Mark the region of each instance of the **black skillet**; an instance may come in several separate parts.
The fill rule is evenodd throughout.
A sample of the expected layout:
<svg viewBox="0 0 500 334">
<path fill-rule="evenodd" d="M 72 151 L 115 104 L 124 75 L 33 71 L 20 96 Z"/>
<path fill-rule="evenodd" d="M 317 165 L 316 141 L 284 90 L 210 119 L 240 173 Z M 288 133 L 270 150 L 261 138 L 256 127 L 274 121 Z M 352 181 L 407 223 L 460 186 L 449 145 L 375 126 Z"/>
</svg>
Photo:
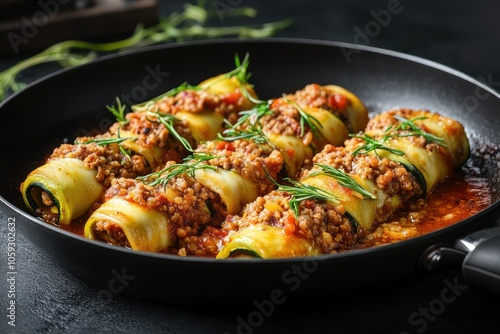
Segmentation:
<svg viewBox="0 0 500 334">
<path fill-rule="evenodd" d="M 3 161 L 0 165 L 1 203 L 6 216 L 15 218 L 20 231 L 57 263 L 77 275 L 101 285 L 107 294 L 123 292 L 146 299 L 186 304 L 233 298 L 266 298 L 278 301 L 290 294 L 318 296 L 333 292 L 357 290 L 412 279 L 445 265 L 461 266 L 465 277 L 471 283 L 500 294 L 500 229 L 494 226 L 499 217 L 500 169 L 496 147 L 500 146 L 500 95 L 479 82 L 447 67 L 419 58 L 385 50 L 331 42 L 277 39 L 255 41 L 225 40 L 162 46 L 102 58 L 90 64 L 59 72 L 29 86 L 0 105 L 2 120 Z M 493 190 L 493 204 L 483 211 L 452 226 L 397 244 L 319 257 L 270 260 L 260 260 L 185 258 L 175 256 L 137 252 L 88 240 L 36 219 L 23 205 L 18 185 L 45 155 L 65 140 L 72 141 L 76 135 L 91 134 L 106 130 L 112 120 L 105 106 L 113 103 L 116 96 L 129 104 L 146 100 L 186 81 L 195 84 L 206 78 L 231 70 L 235 53 L 242 55 L 250 52 L 251 81 L 262 98 L 270 98 L 299 89 L 309 83 L 336 84 L 351 90 L 365 102 L 372 114 L 396 107 L 429 109 L 454 118 L 465 124 L 474 152 L 487 145 L 493 153 L 473 154 L 469 162 L 479 168 Z"/>
</svg>

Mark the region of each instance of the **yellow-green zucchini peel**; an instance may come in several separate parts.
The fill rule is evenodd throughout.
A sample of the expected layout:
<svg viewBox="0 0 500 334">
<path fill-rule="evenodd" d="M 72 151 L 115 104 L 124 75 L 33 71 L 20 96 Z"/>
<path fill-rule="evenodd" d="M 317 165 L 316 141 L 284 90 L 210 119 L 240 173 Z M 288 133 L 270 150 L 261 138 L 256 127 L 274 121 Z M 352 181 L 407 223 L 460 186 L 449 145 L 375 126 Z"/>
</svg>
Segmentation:
<svg viewBox="0 0 500 334">
<path fill-rule="evenodd" d="M 158 211 L 148 208 L 143 207 L 136 203 L 130 202 L 118 197 L 114 197 L 104 203 L 95 211 L 92 214 L 87 221 L 84 228 L 84 234 L 85 238 L 96 240 L 98 239 L 94 231 L 94 225 L 98 222 L 103 222 L 117 226 L 123 231 L 130 245 L 133 250 L 157 252 L 173 244 L 172 238 L 170 234 L 168 217 L 164 214 Z"/>
<path fill-rule="evenodd" d="M 255 224 L 236 232 L 230 236 L 228 241 L 219 252 L 215 258 L 222 259 L 232 257 L 244 256 L 257 257 L 265 259 L 273 258 L 296 257 L 313 256 L 321 254 L 320 250 L 316 247 L 308 240 L 293 234 L 289 234 L 285 233 L 285 229 L 263 224 Z"/>
<path fill-rule="evenodd" d="M 199 143 L 205 141 L 213 140 L 217 138 L 217 134 L 223 132 L 223 127 L 224 119 L 223 115 L 212 112 L 205 111 L 198 113 L 194 113 L 187 111 L 180 111 L 175 114 L 175 118 L 186 121 L 188 127 L 194 139 Z"/>
<path fill-rule="evenodd" d="M 142 145 L 138 143 L 134 140 L 127 139 L 120 144 L 123 148 L 143 157 L 152 168 L 164 162 L 163 161 L 165 153 L 165 149 L 159 147 L 154 145 Z M 128 131 L 121 130 L 120 136 L 124 138 L 128 137 L 133 138 L 135 135 Z"/>
<path fill-rule="evenodd" d="M 55 223 L 68 225 L 74 219 L 86 213 L 90 207 L 101 195 L 104 188 L 96 179 L 97 171 L 86 168 L 84 162 L 78 159 L 72 158 L 60 158 L 62 159 L 53 160 L 33 170 L 27 177 L 21 186 L 21 190 L 24 201 L 30 209 L 41 214 L 45 211 L 50 215 L 57 217 Z M 44 199 L 47 195 L 50 199 L 50 202 Z"/>
<path fill-rule="evenodd" d="M 197 169 L 195 172 L 195 179 L 206 187 L 219 195 L 222 202 L 226 205 L 227 213 L 230 214 L 238 214 L 242 209 L 244 205 L 254 200 L 258 197 L 258 186 L 251 181 L 236 173 L 235 172 L 219 168 L 215 170 L 209 169 Z"/>
<path fill-rule="evenodd" d="M 360 99 L 354 94 L 348 90 L 342 87 L 334 85 L 326 85 L 325 88 L 331 92 L 340 94 L 347 98 L 349 102 L 347 106 L 347 118 L 352 128 L 351 131 L 356 132 L 363 131 L 368 121 L 368 112 L 366 107 Z"/>
<path fill-rule="evenodd" d="M 348 138 L 349 132 L 344 122 L 337 117 L 331 112 L 325 109 L 319 108 L 305 107 L 303 109 L 306 114 L 313 117 L 318 121 L 321 126 L 318 126 L 318 134 L 320 138 L 313 139 L 313 143 L 318 142 L 316 149 L 317 151 L 321 150 L 324 145 L 329 144 L 336 146 L 342 145 L 344 141 Z"/>
<path fill-rule="evenodd" d="M 343 205 L 346 211 L 361 227 L 367 231 L 373 230 L 378 210 L 384 207 L 384 211 L 395 211 L 401 204 L 401 200 L 398 196 L 390 197 L 377 187 L 375 183 L 370 180 L 362 178 L 356 175 L 349 174 L 358 184 L 366 190 L 374 195 L 377 199 L 364 199 L 362 195 L 348 188 L 341 186 L 336 179 L 326 175 L 318 175 L 302 178 L 300 183 L 314 186 L 324 190 L 339 198 L 341 205 Z"/>
<path fill-rule="evenodd" d="M 425 182 L 425 187 L 421 188 L 427 195 L 441 182 L 453 173 L 453 166 L 449 152 L 446 148 L 439 147 L 438 149 L 431 150 L 421 147 L 416 146 L 408 137 L 395 137 L 386 143 L 386 146 L 404 152 L 404 158 L 420 172 Z M 380 157 L 386 157 L 395 160 L 394 155 L 387 151 L 382 150 L 378 150 L 377 153 Z"/>
<path fill-rule="evenodd" d="M 286 172 L 288 177 L 295 178 L 299 170 L 302 166 L 304 161 L 313 157 L 313 152 L 312 148 L 307 145 L 305 145 L 301 139 L 293 136 L 289 136 L 273 134 L 269 134 L 268 137 L 270 142 L 279 149 L 283 157 L 284 165 Z"/>
</svg>

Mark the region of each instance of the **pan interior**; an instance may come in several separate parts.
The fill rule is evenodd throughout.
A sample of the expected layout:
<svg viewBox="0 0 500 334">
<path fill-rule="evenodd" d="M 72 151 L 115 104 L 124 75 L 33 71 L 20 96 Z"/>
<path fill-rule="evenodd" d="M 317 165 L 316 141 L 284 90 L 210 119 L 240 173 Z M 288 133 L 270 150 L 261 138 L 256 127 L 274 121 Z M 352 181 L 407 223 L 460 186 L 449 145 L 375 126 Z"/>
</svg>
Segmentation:
<svg viewBox="0 0 500 334">
<path fill-rule="evenodd" d="M 496 93 L 477 82 L 443 66 L 389 52 L 340 44 L 281 40 L 258 41 L 222 41 L 209 43 L 188 43 L 182 46 L 158 47 L 117 57 L 107 57 L 88 65 L 61 72 L 35 84 L 4 102 L 0 108 L 5 125 L 1 134 L 5 159 L 0 167 L 0 195 L 7 201 L 27 212 L 19 191 L 20 182 L 57 146 L 64 142 L 72 142 L 76 136 L 97 134 L 106 130 L 114 120 L 104 106 L 114 103 L 115 97 L 119 97 L 127 104 L 138 103 L 156 96 L 186 81 L 195 84 L 209 77 L 234 69 L 234 54 L 250 54 L 251 81 L 261 98 L 270 98 L 300 89 L 309 83 L 332 84 L 343 86 L 358 95 L 366 104 L 372 115 L 393 108 L 401 107 L 427 109 L 457 119 L 466 127 L 473 153 L 468 163 L 489 180 L 493 201 L 498 204 L 500 197 L 500 146 L 499 121 L 500 97 Z"/>
</svg>

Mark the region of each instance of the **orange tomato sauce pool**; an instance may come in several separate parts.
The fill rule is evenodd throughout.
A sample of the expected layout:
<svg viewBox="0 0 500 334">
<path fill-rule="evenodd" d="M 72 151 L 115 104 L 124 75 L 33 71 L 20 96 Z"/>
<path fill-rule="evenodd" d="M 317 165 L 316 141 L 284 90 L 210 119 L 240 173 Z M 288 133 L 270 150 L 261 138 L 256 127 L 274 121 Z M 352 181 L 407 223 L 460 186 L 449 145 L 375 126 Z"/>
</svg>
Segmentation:
<svg viewBox="0 0 500 334">
<path fill-rule="evenodd" d="M 437 186 L 425 199 L 420 199 L 407 204 L 394 215 L 390 217 L 387 223 L 383 223 L 374 231 L 361 240 L 358 247 L 362 248 L 372 246 L 385 244 L 403 240 L 431 232 L 451 225 L 467 218 L 491 205 L 491 195 L 489 186 L 486 179 L 475 175 L 466 169 L 462 169 Z"/>
</svg>

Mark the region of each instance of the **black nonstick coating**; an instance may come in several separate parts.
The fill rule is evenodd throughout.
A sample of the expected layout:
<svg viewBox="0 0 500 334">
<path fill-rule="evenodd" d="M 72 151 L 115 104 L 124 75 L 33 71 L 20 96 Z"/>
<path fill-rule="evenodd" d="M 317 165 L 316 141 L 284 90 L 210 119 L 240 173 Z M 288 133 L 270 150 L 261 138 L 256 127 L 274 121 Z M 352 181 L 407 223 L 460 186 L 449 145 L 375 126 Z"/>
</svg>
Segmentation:
<svg viewBox="0 0 500 334">
<path fill-rule="evenodd" d="M 57 73 L 30 86 L 1 104 L 2 125 L 1 138 L 3 154 L 0 176 L 2 209 L 10 217 L 14 216 L 22 233 L 58 263 L 77 275 L 101 285 L 108 294 L 123 292 L 146 299 L 187 304 L 234 298 L 272 299 L 282 300 L 289 295 L 324 296 L 331 292 L 352 291 L 415 278 L 422 274 L 419 264 L 422 253 L 431 246 L 450 243 L 463 234 L 489 226 L 499 214 L 499 165 L 496 147 L 500 146 L 500 95 L 477 81 L 447 67 L 415 57 L 379 49 L 332 42 L 282 39 L 261 40 L 224 40 L 160 46 L 102 58 L 90 64 Z M 470 160 L 488 179 L 493 192 L 493 204 L 482 212 L 454 225 L 420 237 L 391 245 L 340 254 L 298 259 L 254 260 L 189 258 L 132 251 L 88 240 L 42 222 L 28 212 L 21 200 L 19 185 L 26 175 L 56 146 L 77 136 L 106 130 L 113 120 L 105 106 L 113 103 L 117 96 L 128 104 L 142 102 L 186 81 L 195 84 L 207 78 L 233 69 L 235 52 L 242 57 L 249 52 L 251 80 L 261 98 L 270 98 L 298 90 L 311 83 L 340 85 L 352 91 L 363 100 L 372 114 L 398 107 L 428 109 L 456 119 L 464 124 L 475 153 L 486 146 L 490 151 L 472 155 Z"/>
</svg>

